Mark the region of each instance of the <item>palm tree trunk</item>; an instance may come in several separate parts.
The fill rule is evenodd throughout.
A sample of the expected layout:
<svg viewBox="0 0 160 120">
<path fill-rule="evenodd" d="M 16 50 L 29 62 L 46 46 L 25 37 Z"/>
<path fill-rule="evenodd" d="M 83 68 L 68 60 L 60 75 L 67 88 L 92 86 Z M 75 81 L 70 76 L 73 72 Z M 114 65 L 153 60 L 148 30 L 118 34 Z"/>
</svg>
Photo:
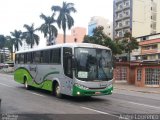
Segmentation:
<svg viewBox="0 0 160 120">
<path fill-rule="evenodd" d="M 19 49 L 18 44 L 16 45 L 17 51 L 19 51 Z"/>
<path fill-rule="evenodd" d="M 51 34 L 51 32 L 49 32 L 49 46 L 52 45 Z"/>
<path fill-rule="evenodd" d="M 66 43 L 66 30 L 64 30 L 64 34 L 63 39 L 64 37 L 64 43 Z"/>
</svg>

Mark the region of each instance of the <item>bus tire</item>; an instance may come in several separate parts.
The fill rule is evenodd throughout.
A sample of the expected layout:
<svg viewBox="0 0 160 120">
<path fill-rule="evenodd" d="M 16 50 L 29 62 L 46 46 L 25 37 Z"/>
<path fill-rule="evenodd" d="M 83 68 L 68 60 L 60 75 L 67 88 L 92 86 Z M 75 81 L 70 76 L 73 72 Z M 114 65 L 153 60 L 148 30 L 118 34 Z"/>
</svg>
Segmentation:
<svg viewBox="0 0 160 120">
<path fill-rule="evenodd" d="M 62 98 L 62 94 L 60 92 L 60 87 L 58 83 L 56 83 L 55 86 L 54 91 L 54 95 L 58 98 Z"/>
<path fill-rule="evenodd" d="M 27 78 L 25 76 L 24 79 L 24 85 L 25 89 L 29 90 L 30 88 L 29 84 L 28 86 Z"/>
</svg>

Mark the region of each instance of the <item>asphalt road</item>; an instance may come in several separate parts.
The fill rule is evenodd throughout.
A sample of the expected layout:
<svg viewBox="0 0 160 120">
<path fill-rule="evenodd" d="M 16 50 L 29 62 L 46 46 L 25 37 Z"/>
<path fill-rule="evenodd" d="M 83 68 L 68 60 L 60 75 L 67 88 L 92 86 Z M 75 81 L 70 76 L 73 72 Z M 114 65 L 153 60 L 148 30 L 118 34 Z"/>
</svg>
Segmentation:
<svg viewBox="0 0 160 120">
<path fill-rule="evenodd" d="M 148 117 L 152 117 L 155 119 L 160 120 L 160 94 L 143 93 L 121 90 L 117 90 L 115 89 L 113 94 L 108 96 L 100 96 L 89 98 L 77 98 L 66 96 L 62 99 L 56 98 L 49 93 L 50 92 L 35 89 L 31 90 L 27 90 L 20 84 L 15 82 L 12 75 L 0 74 L 0 89 L 1 109 L 1 114 L 0 119 L 11 118 L 18 120 L 31 120 L 29 119 L 38 120 L 58 120 L 63 119 L 90 120 L 88 119 L 97 120 L 108 120 L 106 119 L 112 120 L 116 120 L 128 118 L 129 119 L 140 119 L 144 118 L 149 115 L 154 115 Z"/>
</svg>

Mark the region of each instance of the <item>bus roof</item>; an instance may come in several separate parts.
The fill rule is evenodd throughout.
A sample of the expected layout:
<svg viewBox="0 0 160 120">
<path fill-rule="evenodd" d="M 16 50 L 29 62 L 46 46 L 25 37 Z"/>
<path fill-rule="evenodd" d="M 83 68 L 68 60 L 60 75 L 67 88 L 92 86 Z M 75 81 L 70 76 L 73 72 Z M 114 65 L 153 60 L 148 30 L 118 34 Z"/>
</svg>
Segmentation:
<svg viewBox="0 0 160 120">
<path fill-rule="evenodd" d="M 67 47 L 72 47 L 72 48 L 76 47 L 80 47 L 93 48 L 97 48 L 106 49 L 110 50 L 110 48 L 100 45 L 89 43 L 63 43 L 65 44 L 60 44 L 49 46 L 48 46 L 41 48 L 36 48 L 22 51 L 15 52 L 18 53 L 22 53 L 36 51 L 45 50 L 54 48 Z"/>
</svg>

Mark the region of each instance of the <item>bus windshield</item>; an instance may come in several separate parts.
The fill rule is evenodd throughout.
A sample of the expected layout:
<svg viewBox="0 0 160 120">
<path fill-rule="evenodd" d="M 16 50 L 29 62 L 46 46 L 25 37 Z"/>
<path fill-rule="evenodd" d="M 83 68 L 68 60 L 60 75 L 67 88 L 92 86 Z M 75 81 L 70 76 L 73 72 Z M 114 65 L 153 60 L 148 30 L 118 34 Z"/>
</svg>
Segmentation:
<svg viewBox="0 0 160 120">
<path fill-rule="evenodd" d="M 75 77 L 80 80 L 87 81 L 97 81 L 101 80 L 105 81 L 110 80 L 113 78 L 113 74 L 112 59 L 112 55 L 110 50 L 103 49 L 89 48 L 75 48 L 75 52 L 76 66 Z"/>
</svg>

